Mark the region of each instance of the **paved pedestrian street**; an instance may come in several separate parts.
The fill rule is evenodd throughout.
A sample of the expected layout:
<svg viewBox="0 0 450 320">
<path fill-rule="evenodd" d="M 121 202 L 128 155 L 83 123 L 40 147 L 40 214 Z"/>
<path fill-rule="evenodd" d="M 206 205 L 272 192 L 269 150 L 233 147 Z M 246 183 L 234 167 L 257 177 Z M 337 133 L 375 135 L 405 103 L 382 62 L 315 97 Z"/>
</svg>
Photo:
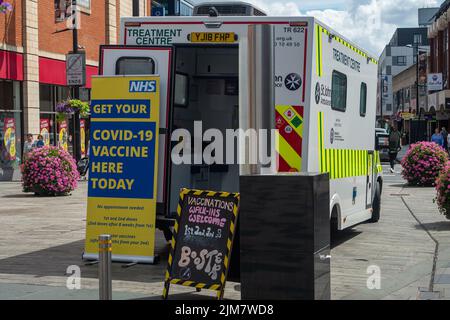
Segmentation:
<svg viewBox="0 0 450 320">
<path fill-rule="evenodd" d="M 437 207 L 433 202 L 434 188 L 407 187 L 400 176 L 388 173 L 388 167 L 384 165 L 385 177 L 382 200 L 382 213 L 380 221 L 376 224 L 366 223 L 332 234 L 331 289 L 332 299 L 450 299 L 450 221 L 438 213 Z M 84 245 L 87 183 L 83 181 L 74 193 L 67 197 L 36 197 L 31 194 L 22 193 L 20 183 L 11 182 L 0 184 L 0 229 L 0 299 L 98 299 L 97 265 L 87 265 L 81 258 Z M 156 250 L 160 257 L 160 263 L 155 265 L 136 265 L 128 267 L 124 264 L 114 263 L 112 268 L 113 284 L 113 299 L 160 299 L 163 287 L 163 279 L 167 261 L 168 246 L 161 231 L 157 231 Z M 198 293 L 194 289 L 173 285 L 170 292 L 170 299 L 213 299 L 214 292 L 204 290 Z M 69 290 L 66 285 L 68 280 L 67 267 L 77 265 L 81 270 L 81 289 Z M 240 299 L 238 283 L 227 282 L 225 299 Z M 374 271 L 381 276 L 379 283 L 367 281 Z"/>
</svg>

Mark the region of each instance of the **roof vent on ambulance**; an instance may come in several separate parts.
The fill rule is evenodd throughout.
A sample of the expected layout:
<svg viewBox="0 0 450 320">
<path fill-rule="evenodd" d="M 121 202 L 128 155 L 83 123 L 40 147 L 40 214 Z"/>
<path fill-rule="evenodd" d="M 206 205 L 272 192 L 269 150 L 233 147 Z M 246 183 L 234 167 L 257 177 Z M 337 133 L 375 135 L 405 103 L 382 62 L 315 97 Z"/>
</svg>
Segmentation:
<svg viewBox="0 0 450 320">
<path fill-rule="evenodd" d="M 219 16 L 268 16 L 265 12 L 251 4 L 244 2 L 236 1 L 231 2 L 206 2 L 198 4 L 194 7 L 193 16 L 211 16 L 211 9 L 213 8 L 217 10 Z"/>
</svg>

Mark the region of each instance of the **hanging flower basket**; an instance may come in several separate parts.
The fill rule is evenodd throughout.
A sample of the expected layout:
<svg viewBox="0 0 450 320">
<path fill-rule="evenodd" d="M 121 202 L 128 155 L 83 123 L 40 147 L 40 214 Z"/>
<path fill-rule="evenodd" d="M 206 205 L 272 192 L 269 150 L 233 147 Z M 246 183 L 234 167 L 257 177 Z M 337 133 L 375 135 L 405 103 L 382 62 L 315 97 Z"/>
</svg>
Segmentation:
<svg viewBox="0 0 450 320">
<path fill-rule="evenodd" d="M 0 0 L 0 13 L 6 14 L 8 12 L 12 11 L 13 8 L 11 4 L 5 1 Z"/>
<path fill-rule="evenodd" d="M 68 99 L 57 104 L 56 107 L 57 117 L 57 121 L 60 122 L 65 119 L 68 114 L 73 114 L 77 112 L 79 112 L 80 117 L 83 118 L 88 118 L 90 113 L 90 109 L 89 104 L 78 99 Z"/>
</svg>

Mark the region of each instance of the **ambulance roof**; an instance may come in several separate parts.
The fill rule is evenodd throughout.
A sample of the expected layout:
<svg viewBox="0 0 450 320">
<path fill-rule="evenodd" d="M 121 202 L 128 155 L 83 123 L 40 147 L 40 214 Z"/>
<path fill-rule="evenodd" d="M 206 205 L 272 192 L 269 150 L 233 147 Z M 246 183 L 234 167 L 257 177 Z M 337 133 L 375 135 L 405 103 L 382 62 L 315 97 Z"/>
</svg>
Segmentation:
<svg viewBox="0 0 450 320">
<path fill-rule="evenodd" d="M 156 17 L 149 16 L 145 17 L 125 17 L 121 18 L 121 27 L 125 26 L 138 26 L 141 24 L 163 24 L 174 25 L 221 22 L 224 24 L 230 24 L 245 23 L 250 24 L 259 23 L 270 24 L 291 23 L 306 22 L 310 25 L 318 24 L 327 30 L 330 35 L 334 36 L 345 43 L 350 45 L 361 52 L 372 60 L 377 62 L 375 56 L 362 48 L 313 16 L 220 16 L 216 17 L 200 16 L 160 16 Z"/>
</svg>

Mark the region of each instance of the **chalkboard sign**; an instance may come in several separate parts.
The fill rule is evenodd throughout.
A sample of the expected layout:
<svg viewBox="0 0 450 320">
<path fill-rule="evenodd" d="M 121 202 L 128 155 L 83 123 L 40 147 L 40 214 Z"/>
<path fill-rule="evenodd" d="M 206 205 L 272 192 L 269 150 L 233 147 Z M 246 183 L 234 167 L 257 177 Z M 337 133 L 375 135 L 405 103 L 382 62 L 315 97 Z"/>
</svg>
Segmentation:
<svg viewBox="0 0 450 320">
<path fill-rule="evenodd" d="M 223 298 L 223 292 L 228 271 L 239 205 L 239 193 L 233 193 L 185 189 L 181 189 L 179 202 L 177 210 L 177 219 L 174 229 L 174 235 L 172 239 L 171 252 L 168 259 L 168 268 L 166 273 L 163 299 L 167 298 L 170 284 L 175 284 L 193 287 L 200 289 L 217 290 L 219 299 Z"/>
</svg>

